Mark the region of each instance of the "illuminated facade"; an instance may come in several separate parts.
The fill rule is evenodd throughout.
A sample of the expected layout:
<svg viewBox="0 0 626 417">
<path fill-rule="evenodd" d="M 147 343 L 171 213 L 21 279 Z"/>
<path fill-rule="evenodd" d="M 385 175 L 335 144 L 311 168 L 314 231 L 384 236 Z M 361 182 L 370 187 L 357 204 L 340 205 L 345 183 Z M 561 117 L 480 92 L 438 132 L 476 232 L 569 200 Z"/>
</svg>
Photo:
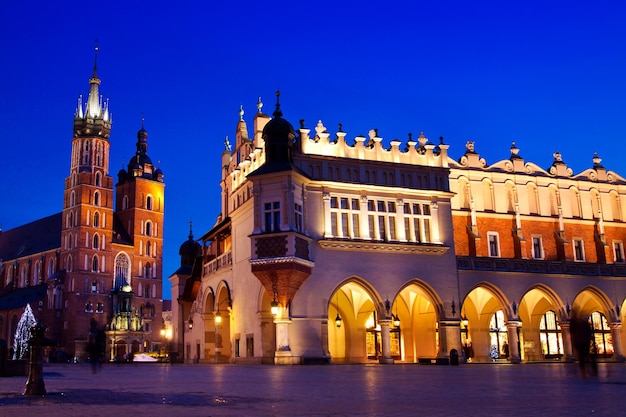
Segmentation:
<svg viewBox="0 0 626 417">
<path fill-rule="evenodd" d="M 142 127 L 137 136 L 136 150 L 126 168 L 119 171 L 117 185 L 109 174 L 109 158 L 111 119 L 107 101 L 103 101 L 99 93 L 100 82 L 95 65 L 86 104 L 80 96 L 74 119 L 74 133 L 71 150 L 70 174 L 65 180 L 63 209 L 61 213 L 0 233 L 2 292 L 0 299 L 0 337 L 13 344 L 12 335 L 26 302 L 30 302 L 38 320 L 48 328 L 47 336 L 58 343 L 51 353 L 51 360 L 71 358 L 85 361 L 89 344 L 97 334 L 106 334 L 106 346 L 101 346 L 105 359 L 120 360 L 130 352 L 158 350 L 160 342 L 162 291 L 162 231 L 164 207 L 163 173 L 153 165 L 147 153 L 147 131 Z"/>
<path fill-rule="evenodd" d="M 387 150 L 375 130 L 349 141 L 341 127 L 333 138 L 320 121 L 312 132 L 303 123 L 296 131 L 283 117 L 278 101 L 273 119 L 264 114 L 260 101 L 250 135 L 241 109 L 233 148 L 227 139 L 222 157 L 221 213 L 213 228 L 201 237 L 202 253 L 193 263 L 193 256 L 172 277 L 174 343 L 187 362 L 273 363 L 277 364 L 393 362 L 446 363 L 452 350 L 475 362 L 506 361 L 568 360 L 573 356 L 569 338 L 569 317 L 575 311 L 594 318 L 598 350 L 609 359 L 622 361 L 621 307 L 626 293 L 622 218 L 625 180 L 614 173 L 605 171 L 596 158 L 593 168 L 575 176 L 556 153 L 554 165 L 547 171 L 524 161 L 513 146 L 510 159 L 490 166 L 475 153 L 471 142 L 458 162 L 448 156 L 448 144 L 433 144 L 423 134 L 402 144 L 394 139 Z"/>
</svg>

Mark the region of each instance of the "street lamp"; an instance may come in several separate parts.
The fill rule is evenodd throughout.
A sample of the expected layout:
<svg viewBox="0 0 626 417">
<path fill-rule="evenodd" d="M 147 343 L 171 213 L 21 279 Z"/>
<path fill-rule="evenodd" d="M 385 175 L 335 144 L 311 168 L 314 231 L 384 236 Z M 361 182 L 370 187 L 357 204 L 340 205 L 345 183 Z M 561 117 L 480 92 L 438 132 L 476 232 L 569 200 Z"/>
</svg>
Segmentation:
<svg viewBox="0 0 626 417">
<path fill-rule="evenodd" d="M 188 328 L 191 330 L 193 327 L 193 321 L 191 317 L 190 317 L 188 321 Z"/>
</svg>

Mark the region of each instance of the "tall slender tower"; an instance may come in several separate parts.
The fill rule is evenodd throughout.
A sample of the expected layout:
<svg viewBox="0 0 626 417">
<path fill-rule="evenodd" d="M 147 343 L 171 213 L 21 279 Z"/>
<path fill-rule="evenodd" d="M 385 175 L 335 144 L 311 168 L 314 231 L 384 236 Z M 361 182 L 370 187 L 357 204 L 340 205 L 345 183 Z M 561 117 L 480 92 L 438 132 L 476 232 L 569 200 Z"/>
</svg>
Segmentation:
<svg viewBox="0 0 626 417">
<path fill-rule="evenodd" d="M 65 181 L 60 257 L 61 268 L 67 271 L 63 287 L 65 298 L 58 308 L 57 316 L 62 319 L 55 325 L 62 326 L 62 345 L 67 347 L 70 355 L 85 351 L 90 328 L 107 325 L 108 295 L 112 284 L 111 280 L 107 280 L 112 268 L 113 200 L 113 178 L 109 176 L 109 158 L 111 118 L 108 108 L 108 101 L 103 101 L 99 93 L 100 80 L 97 74 L 97 46 L 93 74 L 89 80 L 90 90 L 85 104 L 80 95 L 74 119 L 70 172 Z"/>
</svg>

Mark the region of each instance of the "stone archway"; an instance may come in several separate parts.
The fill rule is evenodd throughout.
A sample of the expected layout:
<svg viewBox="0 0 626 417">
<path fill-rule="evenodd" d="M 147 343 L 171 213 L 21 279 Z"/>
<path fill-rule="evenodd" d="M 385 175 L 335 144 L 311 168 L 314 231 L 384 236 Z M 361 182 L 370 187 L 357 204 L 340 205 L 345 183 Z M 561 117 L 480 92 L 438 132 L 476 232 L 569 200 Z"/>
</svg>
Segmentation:
<svg viewBox="0 0 626 417">
<path fill-rule="evenodd" d="M 571 355 L 571 349 L 569 341 L 569 319 L 562 302 L 552 289 L 539 285 L 528 290 L 519 302 L 519 318 L 524 323 L 520 335 L 521 359 L 527 361 L 562 360 Z"/>
<path fill-rule="evenodd" d="M 376 332 L 379 331 L 380 309 L 376 307 L 381 304 L 379 295 L 365 282 L 358 279 L 351 279 L 340 285 L 329 300 L 328 315 L 328 349 L 332 363 L 363 363 L 373 360 L 377 360 L 382 353 L 381 339 L 376 337 Z"/>
<path fill-rule="evenodd" d="M 513 341 L 509 329 L 509 323 L 513 315 L 508 307 L 509 303 L 501 292 L 490 283 L 481 283 L 468 293 L 462 305 L 461 315 L 462 321 L 467 323 L 462 331 L 466 336 L 471 359 L 475 362 L 485 362 L 510 359 L 504 354 L 508 350 L 511 358 L 515 357 L 514 353 L 510 352 L 512 342 L 518 345 L 517 340 Z M 519 359 L 519 353 L 517 353 L 517 359 Z"/>
<path fill-rule="evenodd" d="M 399 293 L 391 306 L 392 322 L 392 329 L 398 331 L 400 344 L 399 351 L 401 360 L 409 362 L 430 361 L 439 356 L 446 356 L 442 349 L 439 324 L 440 313 L 439 308 L 440 302 L 431 289 L 420 283 L 414 282 L 404 287 Z M 392 337 L 392 352 L 394 349 Z"/>
</svg>

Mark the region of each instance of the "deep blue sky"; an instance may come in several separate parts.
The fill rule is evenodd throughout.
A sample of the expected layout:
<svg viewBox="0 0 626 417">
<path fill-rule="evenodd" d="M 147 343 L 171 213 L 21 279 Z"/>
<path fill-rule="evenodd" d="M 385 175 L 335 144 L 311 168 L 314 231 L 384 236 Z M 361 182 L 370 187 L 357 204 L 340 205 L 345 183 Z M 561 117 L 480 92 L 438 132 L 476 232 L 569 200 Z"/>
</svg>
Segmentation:
<svg viewBox="0 0 626 417">
<path fill-rule="evenodd" d="M 290 1 L 144 2 L 5 2 L 0 18 L 0 223 L 4 231 L 62 210 L 63 182 L 69 171 L 72 123 L 78 95 L 88 93 L 96 37 L 100 48 L 98 63 L 101 93 L 110 99 L 113 122 L 110 172 L 114 175 L 133 154 L 143 114 L 149 135 L 149 155 L 165 171 L 166 201 L 164 264 L 164 298 L 170 297 L 168 276 L 179 266 L 178 247 L 187 237 L 189 220 L 193 220 L 196 238 L 213 226 L 219 211 L 220 156 L 226 134 L 232 138 L 242 103 L 250 127 L 258 95 L 264 99 L 266 113 L 272 112 L 277 86 L 281 91 L 281 106 L 285 116 L 296 128 L 301 118 L 311 130 L 320 118 L 332 134 L 340 122 L 350 139 L 375 127 L 386 141 L 422 131 L 435 142 L 443 135 L 454 159 L 463 154 L 466 140 L 475 140 L 477 150 L 490 164 L 509 157 L 510 142 L 515 141 L 522 157 L 547 169 L 556 150 L 576 173 L 592 166 L 593 151 L 598 151 L 606 168 L 626 176 L 623 141 L 626 136 L 626 6 L 621 2 L 545 1 L 493 2 L 443 1 L 347 2 L 322 0 L 303 5 Z"/>
</svg>

